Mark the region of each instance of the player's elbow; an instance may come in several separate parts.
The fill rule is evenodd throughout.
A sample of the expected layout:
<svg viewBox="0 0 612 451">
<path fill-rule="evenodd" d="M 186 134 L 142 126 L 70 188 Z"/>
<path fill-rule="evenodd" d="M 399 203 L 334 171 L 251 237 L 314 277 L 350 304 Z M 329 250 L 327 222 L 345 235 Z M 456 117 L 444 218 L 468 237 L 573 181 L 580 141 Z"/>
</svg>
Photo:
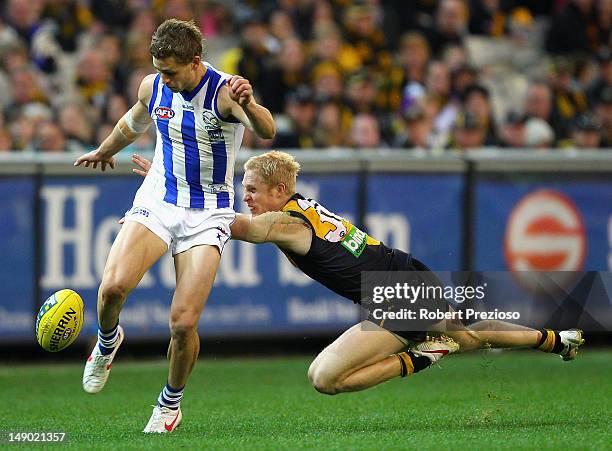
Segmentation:
<svg viewBox="0 0 612 451">
<path fill-rule="evenodd" d="M 276 135 L 276 128 L 274 123 L 273 122 L 270 126 L 260 132 L 259 136 L 264 139 L 273 139 Z"/>
</svg>

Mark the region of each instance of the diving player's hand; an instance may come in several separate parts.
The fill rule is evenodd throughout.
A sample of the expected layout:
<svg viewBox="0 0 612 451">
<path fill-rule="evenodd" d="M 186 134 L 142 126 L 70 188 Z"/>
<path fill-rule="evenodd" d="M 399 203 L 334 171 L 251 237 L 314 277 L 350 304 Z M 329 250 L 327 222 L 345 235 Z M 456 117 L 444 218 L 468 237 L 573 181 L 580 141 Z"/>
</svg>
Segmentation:
<svg viewBox="0 0 612 451">
<path fill-rule="evenodd" d="M 253 88 L 248 80 L 238 75 L 234 75 L 229 79 L 228 83 L 230 98 L 234 101 L 238 103 L 241 107 L 245 107 L 250 104 L 253 100 Z"/>
<path fill-rule="evenodd" d="M 147 159 L 137 154 L 132 154 L 132 162 L 140 168 L 133 168 L 132 171 L 133 172 L 146 178 L 146 176 L 151 166 L 151 162 Z"/>
<path fill-rule="evenodd" d="M 102 171 L 105 171 L 107 165 L 112 169 L 114 169 L 116 165 L 116 161 L 114 157 L 108 157 L 101 153 L 99 149 L 97 149 L 81 156 L 75 161 L 74 166 L 79 166 L 85 163 L 85 167 L 92 165 L 93 169 L 97 169 L 98 165 L 100 165 Z"/>
</svg>

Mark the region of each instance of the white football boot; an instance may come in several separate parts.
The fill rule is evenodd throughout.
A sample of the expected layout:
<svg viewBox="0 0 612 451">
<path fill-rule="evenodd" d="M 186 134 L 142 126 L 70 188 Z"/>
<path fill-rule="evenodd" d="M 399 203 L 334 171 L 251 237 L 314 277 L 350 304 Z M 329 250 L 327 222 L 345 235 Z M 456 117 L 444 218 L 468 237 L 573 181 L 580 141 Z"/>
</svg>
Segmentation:
<svg viewBox="0 0 612 451">
<path fill-rule="evenodd" d="M 569 361 L 575 359 L 579 348 L 584 342 L 583 334 L 582 330 L 576 329 L 572 329 L 568 330 L 560 331 L 559 334 L 561 341 L 565 348 L 559 353 L 564 361 Z"/>
<path fill-rule="evenodd" d="M 171 409 L 166 407 L 154 406 L 153 412 L 151 417 L 143 431 L 145 433 L 168 433 L 174 431 L 180 424 L 182 420 L 182 414 L 181 409 Z"/>
<path fill-rule="evenodd" d="M 458 351 L 460 347 L 458 343 L 448 336 L 442 335 L 443 336 L 429 338 L 425 341 L 411 348 L 413 353 L 418 356 L 426 356 L 431 360 L 432 364 L 438 362 L 443 357 Z"/>
<path fill-rule="evenodd" d="M 83 375 L 83 389 L 88 393 L 94 394 L 100 392 L 104 387 L 108 379 L 111 369 L 113 360 L 124 338 L 124 333 L 122 327 L 118 325 L 118 333 L 119 335 L 117 343 L 113 351 L 108 355 L 103 355 L 99 348 L 99 343 L 97 342 L 93 349 L 91 354 L 88 358 L 86 363 Z"/>
</svg>

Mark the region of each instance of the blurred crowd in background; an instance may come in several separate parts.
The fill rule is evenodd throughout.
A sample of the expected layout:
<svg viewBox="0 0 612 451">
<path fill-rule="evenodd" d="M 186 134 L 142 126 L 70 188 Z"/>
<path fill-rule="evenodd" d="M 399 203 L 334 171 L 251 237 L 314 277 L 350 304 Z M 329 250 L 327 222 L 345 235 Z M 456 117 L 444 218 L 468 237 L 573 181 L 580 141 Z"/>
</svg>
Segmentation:
<svg viewBox="0 0 612 451">
<path fill-rule="evenodd" d="M 222 71 L 239 74 L 252 81 L 257 99 L 274 113 L 278 131 L 273 142 L 245 134 L 244 148 L 419 148 L 434 151 L 492 146 L 527 148 L 589 148 L 612 147 L 612 71 L 610 25 L 612 21 L 612 0 L 259 0 L 3 0 L 1 4 L 0 39 L 0 150 L 59 152 L 92 150 L 108 135 L 117 121 L 135 101 L 140 80 L 153 71 L 149 50 L 150 37 L 159 23 L 167 18 L 194 19 L 206 38 L 204 59 Z M 131 147 L 133 151 L 153 150 L 156 136 L 152 129 Z"/>
</svg>

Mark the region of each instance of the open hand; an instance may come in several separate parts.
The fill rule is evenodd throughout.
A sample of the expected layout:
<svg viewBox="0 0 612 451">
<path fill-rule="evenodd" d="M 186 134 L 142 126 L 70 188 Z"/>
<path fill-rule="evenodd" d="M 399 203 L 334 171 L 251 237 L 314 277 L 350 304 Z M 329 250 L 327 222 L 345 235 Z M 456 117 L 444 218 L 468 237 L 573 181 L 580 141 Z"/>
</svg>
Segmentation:
<svg viewBox="0 0 612 451">
<path fill-rule="evenodd" d="M 107 164 L 112 169 L 114 169 L 116 165 L 116 161 L 114 157 L 107 157 L 100 153 L 99 149 L 84 154 L 75 161 L 74 166 L 79 166 L 83 164 L 88 168 L 91 164 L 93 169 L 97 169 L 98 165 L 100 165 L 102 171 L 105 171 Z"/>
</svg>

